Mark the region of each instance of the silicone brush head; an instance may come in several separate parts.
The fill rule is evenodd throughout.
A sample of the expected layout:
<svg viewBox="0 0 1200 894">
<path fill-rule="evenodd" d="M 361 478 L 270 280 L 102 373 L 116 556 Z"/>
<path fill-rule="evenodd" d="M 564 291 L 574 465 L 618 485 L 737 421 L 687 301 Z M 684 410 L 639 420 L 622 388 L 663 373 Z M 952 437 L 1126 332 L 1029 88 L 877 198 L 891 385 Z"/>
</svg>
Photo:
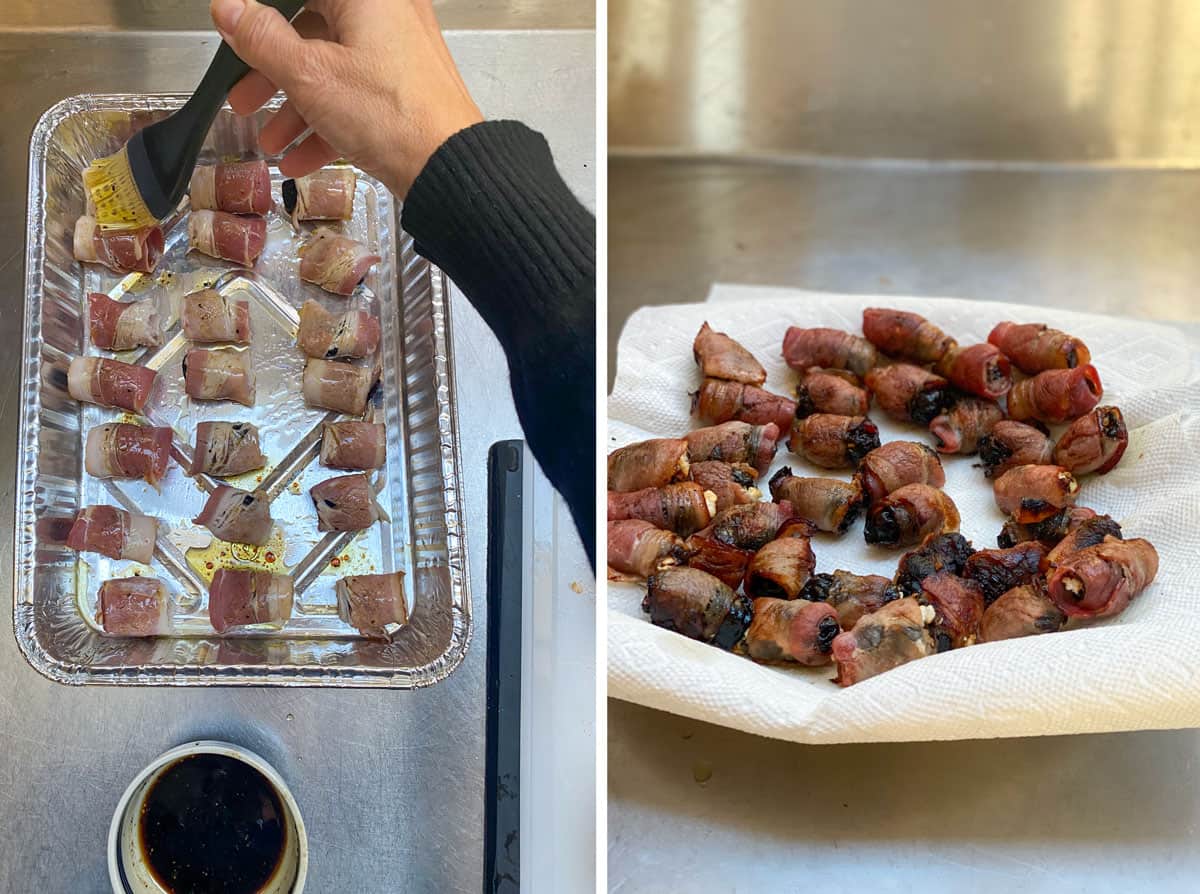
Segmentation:
<svg viewBox="0 0 1200 894">
<path fill-rule="evenodd" d="M 173 210 L 175 204 L 167 204 L 146 161 L 142 133 L 138 133 L 118 153 L 95 161 L 84 171 L 83 179 L 96 210 L 95 216 L 100 227 L 104 229 L 135 229 L 155 225 Z"/>
</svg>

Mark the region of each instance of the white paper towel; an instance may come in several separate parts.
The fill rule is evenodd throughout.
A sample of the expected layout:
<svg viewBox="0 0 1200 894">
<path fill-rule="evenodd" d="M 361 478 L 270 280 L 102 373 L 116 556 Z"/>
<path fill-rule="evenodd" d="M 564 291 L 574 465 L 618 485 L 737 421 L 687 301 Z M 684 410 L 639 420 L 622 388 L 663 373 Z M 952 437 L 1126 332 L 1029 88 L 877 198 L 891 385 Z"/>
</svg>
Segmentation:
<svg viewBox="0 0 1200 894">
<path fill-rule="evenodd" d="M 767 390 L 790 395 L 796 379 L 779 354 L 787 326 L 829 326 L 861 333 L 861 310 L 870 306 L 896 307 L 922 313 L 965 345 L 984 340 L 998 321 L 1045 322 L 1085 340 L 1104 385 L 1103 403 L 1121 407 L 1130 433 L 1129 448 L 1114 472 L 1083 478 L 1078 502 L 1118 519 L 1127 536 L 1152 540 L 1162 560 L 1157 580 L 1117 619 L 1064 632 L 966 648 L 919 660 L 844 690 L 831 683 L 832 669 L 792 669 L 764 666 L 653 626 L 640 609 L 644 586 L 608 584 L 609 696 L 763 735 L 815 743 L 975 738 L 1200 726 L 1200 413 L 1200 365 L 1195 344 L 1174 328 L 1122 319 L 1024 306 L 945 299 L 842 295 L 765 287 L 717 286 L 709 303 L 645 308 L 631 316 L 620 339 L 614 389 L 609 401 L 609 449 L 650 437 L 678 436 L 694 427 L 688 395 L 701 383 L 690 345 L 704 320 L 742 342 L 768 369 Z M 994 547 L 1003 520 L 975 457 L 945 457 L 946 489 L 962 512 L 962 533 L 979 548 Z M 818 572 L 840 569 L 891 576 L 901 552 L 867 546 L 859 520 L 841 539 L 821 534 L 813 542 Z M 898 425 L 875 410 L 882 440 L 930 440 L 917 426 Z M 767 477 L 784 464 L 799 474 L 827 474 L 789 453 L 784 443 Z"/>
</svg>

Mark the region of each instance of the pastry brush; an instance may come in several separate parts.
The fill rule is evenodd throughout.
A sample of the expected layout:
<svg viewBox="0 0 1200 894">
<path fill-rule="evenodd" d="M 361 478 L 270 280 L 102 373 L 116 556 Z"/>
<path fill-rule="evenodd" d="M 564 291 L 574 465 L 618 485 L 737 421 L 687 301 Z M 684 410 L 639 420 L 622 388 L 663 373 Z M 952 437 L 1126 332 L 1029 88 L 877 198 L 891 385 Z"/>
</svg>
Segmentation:
<svg viewBox="0 0 1200 894">
<path fill-rule="evenodd" d="M 223 40 L 199 85 L 184 106 L 163 120 L 144 128 L 134 135 L 118 153 L 95 161 L 83 172 L 84 183 L 95 205 L 98 224 L 105 229 L 128 229 L 152 226 L 169 215 L 177 206 L 185 193 L 199 153 L 212 123 L 231 89 L 250 69 Z M 304 5 L 304 0 L 263 0 L 290 20 L 295 17 Z"/>
</svg>

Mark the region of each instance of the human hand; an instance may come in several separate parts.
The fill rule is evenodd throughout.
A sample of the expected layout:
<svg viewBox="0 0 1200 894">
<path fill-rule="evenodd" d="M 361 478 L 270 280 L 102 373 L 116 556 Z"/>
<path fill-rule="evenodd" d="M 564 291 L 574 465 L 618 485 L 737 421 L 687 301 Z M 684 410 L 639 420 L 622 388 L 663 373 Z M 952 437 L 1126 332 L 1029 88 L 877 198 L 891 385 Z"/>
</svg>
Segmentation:
<svg viewBox="0 0 1200 894">
<path fill-rule="evenodd" d="M 254 0 L 211 0 L 210 10 L 221 36 L 252 69 L 229 93 L 230 106 L 240 115 L 252 114 L 280 89 L 288 96 L 285 104 L 264 126 L 258 138 L 266 153 L 279 153 L 311 126 L 313 132 L 284 156 L 279 165 L 282 174 L 300 177 L 342 157 L 383 181 L 396 195 L 403 198 L 433 152 L 451 135 L 483 119 L 460 76 L 439 30 L 430 0 L 311 0 L 291 24 L 277 11 Z"/>
</svg>

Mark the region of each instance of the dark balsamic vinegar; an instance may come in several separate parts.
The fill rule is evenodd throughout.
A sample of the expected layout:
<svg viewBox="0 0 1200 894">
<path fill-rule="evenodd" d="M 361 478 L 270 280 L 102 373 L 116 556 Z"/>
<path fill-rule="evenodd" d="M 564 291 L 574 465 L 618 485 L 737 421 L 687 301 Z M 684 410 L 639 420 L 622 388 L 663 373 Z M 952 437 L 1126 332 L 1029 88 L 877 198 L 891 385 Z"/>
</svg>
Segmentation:
<svg viewBox="0 0 1200 894">
<path fill-rule="evenodd" d="M 156 880 L 172 894 L 255 894 L 270 879 L 280 862 L 285 842 L 284 811 L 278 795 L 269 781 L 254 768 L 235 758 L 213 754 L 200 754 L 184 757 L 169 766 L 154 782 L 145 799 L 139 825 L 140 844 Z"/>
</svg>

